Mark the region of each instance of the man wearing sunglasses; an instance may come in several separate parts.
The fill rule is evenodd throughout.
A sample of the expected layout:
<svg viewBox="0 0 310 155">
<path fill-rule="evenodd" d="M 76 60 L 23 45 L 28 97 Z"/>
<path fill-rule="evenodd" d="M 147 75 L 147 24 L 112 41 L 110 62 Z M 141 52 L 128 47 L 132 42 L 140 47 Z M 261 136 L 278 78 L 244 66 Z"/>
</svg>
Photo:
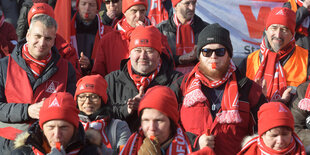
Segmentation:
<svg viewBox="0 0 310 155">
<path fill-rule="evenodd" d="M 296 15 L 292 10 L 286 8 L 274 8 L 270 13 L 266 21 L 265 31 L 265 35 L 260 46 L 260 49 L 250 54 L 241 64 L 242 71 L 246 74 L 247 77 L 259 83 L 262 87 L 265 93 L 266 98 L 271 101 L 274 100 L 279 100 L 285 103 L 290 102 L 291 94 L 295 94 L 297 86 L 309 79 L 308 77 L 309 73 L 309 56 L 308 51 L 295 44 L 294 33 L 295 35 Z"/>
<path fill-rule="evenodd" d="M 119 20 L 122 19 L 123 15 L 122 10 L 122 0 L 103 0 L 104 3 L 106 7 L 106 11 L 104 10 L 99 12 L 100 18 L 101 16 L 102 22 L 105 26 L 106 25 L 114 27 Z"/>
<path fill-rule="evenodd" d="M 199 136 L 199 142 L 204 142 L 206 146 L 213 148 L 216 154 L 237 154 L 241 149 L 241 142 L 245 136 L 253 134 L 254 120 L 257 120 L 256 114 L 260 105 L 265 102 L 265 98 L 259 85 L 242 75 L 231 60 L 233 55 L 233 50 L 229 34 L 229 31 L 217 24 L 212 24 L 205 27 L 199 34 L 197 45 L 197 57 L 199 61 L 191 72 L 178 79 L 171 87 L 175 91 L 180 104 L 180 121 L 186 131 L 191 132 Z"/>
<path fill-rule="evenodd" d="M 166 36 L 167 36 L 169 45 L 172 51 L 174 60 L 177 67 L 177 70 L 182 72 L 187 73 L 191 71 L 193 67 L 197 62 L 196 54 L 194 48 L 197 43 L 198 36 L 201 31 L 204 27 L 208 25 L 208 23 L 204 22 L 201 18 L 195 15 L 195 9 L 197 0 L 172 0 L 172 5 L 174 9 L 174 14 L 167 20 L 162 22 L 157 25 L 158 29 Z"/>
</svg>

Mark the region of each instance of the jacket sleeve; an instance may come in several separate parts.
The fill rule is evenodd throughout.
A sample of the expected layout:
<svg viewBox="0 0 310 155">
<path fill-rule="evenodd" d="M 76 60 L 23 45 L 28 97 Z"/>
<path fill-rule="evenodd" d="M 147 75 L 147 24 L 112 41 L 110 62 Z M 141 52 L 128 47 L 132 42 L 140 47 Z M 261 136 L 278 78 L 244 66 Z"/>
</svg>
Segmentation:
<svg viewBox="0 0 310 155">
<path fill-rule="evenodd" d="M 174 81 L 173 82 L 170 87 L 174 92 L 178 101 L 179 105 L 181 105 L 183 100 L 183 95 L 181 85 L 183 81 L 184 77 L 185 78 L 187 77 L 182 76 L 180 77 Z"/>
<path fill-rule="evenodd" d="M 117 125 L 116 134 L 117 132 L 117 149 L 121 148 L 119 147 L 126 144 L 128 140 L 131 135 L 131 132 L 129 128 L 127 123 L 124 121 L 120 121 Z M 112 132 L 114 132 L 113 130 Z"/>
<path fill-rule="evenodd" d="M 27 16 L 28 18 L 28 12 L 30 8 L 27 7 L 29 6 L 23 5 L 20 11 L 20 13 L 17 23 L 16 33 L 18 37 L 18 39 L 19 41 L 24 38 L 25 38 L 28 28 L 28 23 L 27 18 L 28 20 Z"/>
<path fill-rule="evenodd" d="M 100 41 L 100 42 L 97 49 L 95 58 L 93 67 L 91 73 L 92 74 L 99 74 L 103 77 L 105 77 L 107 74 L 105 58 L 105 56 L 104 52 L 106 51 L 104 47 L 102 47 L 103 45 L 104 40 L 105 40 L 107 39 L 104 39 L 108 37 L 103 37 Z"/>
<path fill-rule="evenodd" d="M 12 123 L 25 121 L 30 120 L 30 117 L 28 115 L 28 110 L 29 104 L 25 103 L 26 104 L 18 103 L 20 104 L 14 103 L 7 103 L 5 95 L 5 88 L 6 74 L 8 57 L 1 59 L 0 64 L 0 108 L 0 121 L 3 122 Z"/>
<path fill-rule="evenodd" d="M 68 63 L 68 75 L 67 84 L 67 88 L 68 89 L 65 91 L 70 93 L 74 96 L 76 88 L 76 75 L 75 70 L 71 63 Z"/>
<path fill-rule="evenodd" d="M 303 99 L 305 96 L 306 91 L 309 84 L 309 82 L 307 82 L 302 84 L 297 88 L 297 92 L 293 101 L 292 108 L 291 106 L 291 111 L 293 115 L 295 123 L 294 128 L 295 126 L 295 131 L 298 135 L 299 137 L 302 141 L 305 147 L 310 145 L 310 128 L 309 130 L 306 126 L 306 120 L 307 116 L 310 116 L 310 113 L 300 109 L 298 106 L 299 101 Z"/>
</svg>

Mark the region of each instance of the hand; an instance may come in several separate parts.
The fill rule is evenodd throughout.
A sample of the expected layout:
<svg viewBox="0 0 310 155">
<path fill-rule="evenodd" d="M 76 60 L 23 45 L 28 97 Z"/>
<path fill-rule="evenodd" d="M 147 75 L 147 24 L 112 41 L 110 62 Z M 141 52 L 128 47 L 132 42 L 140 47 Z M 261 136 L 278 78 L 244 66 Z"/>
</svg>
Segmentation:
<svg viewBox="0 0 310 155">
<path fill-rule="evenodd" d="M 99 132 L 100 131 L 98 131 L 94 129 L 90 128 L 85 132 L 86 138 L 90 143 L 98 146 L 101 146 L 102 138 Z"/>
<path fill-rule="evenodd" d="M 262 93 L 265 95 L 263 96 L 267 96 L 267 87 L 266 80 L 264 79 L 257 79 L 253 80 L 256 81 L 254 82 L 261 86 L 262 90 Z"/>
<path fill-rule="evenodd" d="M 157 138 L 155 136 L 154 140 L 150 140 L 150 139 L 146 137 L 143 141 L 143 143 L 140 147 L 139 152 L 138 150 L 138 155 L 161 155 L 160 145 Z"/>
<path fill-rule="evenodd" d="M 60 150 L 59 150 L 56 148 L 52 148 L 50 153 L 46 154 L 49 155 L 66 155 L 66 153 L 64 149 L 63 150 L 63 146 L 62 145 Z"/>
<path fill-rule="evenodd" d="M 40 110 L 43 105 L 44 100 L 46 99 L 44 97 L 40 102 L 32 104 L 28 107 L 28 114 L 30 118 L 35 119 L 39 119 L 39 114 Z"/>
<path fill-rule="evenodd" d="M 179 64 L 184 65 L 190 64 L 194 64 L 195 60 L 197 60 L 197 51 L 196 53 L 197 46 L 195 45 L 193 50 L 189 53 L 183 55 L 179 57 Z"/>
<path fill-rule="evenodd" d="M 303 7 L 308 8 L 306 9 L 310 10 L 310 0 L 304 0 L 303 5 Z"/>
<path fill-rule="evenodd" d="M 90 64 L 90 61 L 88 57 L 83 54 L 83 52 L 81 52 L 79 61 L 81 68 L 85 69 L 89 68 Z"/>
<path fill-rule="evenodd" d="M 114 19 L 116 16 L 116 12 L 109 9 L 107 9 L 107 15 L 110 19 Z"/>
<path fill-rule="evenodd" d="M 140 101 L 144 95 L 144 88 L 142 85 L 139 90 L 139 95 L 138 93 L 135 97 L 128 99 L 127 104 L 127 109 L 129 114 L 130 114 L 135 110 L 137 110 L 139 105 Z"/>
<path fill-rule="evenodd" d="M 202 149 L 207 146 L 213 149 L 214 149 L 215 143 L 215 137 L 212 135 L 207 136 L 206 134 L 202 134 L 199 138 L 199 149 Z"/>
<path fill-rule="evenodd" d="M 290 93 L 292 89 L 293 88 L 289 87 L 283 92 L 281 99 L 276 100 L 274 101 L 285 103 L 283 104 L 287 104 L 290 100 L 291 96 L 291 93 Z"/>
<path fill-rule="evenodd" d="M 139 21 L 136 22 L 136 27 L 141 26 L 145 26 L 144 22 L 143 22 L 139 20 Z"/>
</svg>

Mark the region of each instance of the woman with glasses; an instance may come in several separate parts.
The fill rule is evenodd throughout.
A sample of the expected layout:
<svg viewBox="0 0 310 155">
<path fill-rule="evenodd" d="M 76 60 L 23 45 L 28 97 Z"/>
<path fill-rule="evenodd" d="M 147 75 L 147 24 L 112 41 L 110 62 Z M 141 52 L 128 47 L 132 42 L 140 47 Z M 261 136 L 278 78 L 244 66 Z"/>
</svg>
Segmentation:
<svg viewBox="0 0 310 155">
<path fill-rule="evenodd" d="M 131 133 L 128 126 L 126 122 L 117 119 L 113 119 L 111 115 L 110 108 L 107 101 L 108 97 L 106 91 L 107 87 L 107 83 L 105 79 L 99 75 L 92 75 L 81 78 L 77 83 L 77 87 L 74 99 L 77 103 L 80 111 L 79 118 L 80 116 L 80 121 L 83 125 L 86 132 L 86 135 L 89 141 L 99 146 L 103 154 L 117 154 L 119 149 L 126 143 Z"/>
</svg>

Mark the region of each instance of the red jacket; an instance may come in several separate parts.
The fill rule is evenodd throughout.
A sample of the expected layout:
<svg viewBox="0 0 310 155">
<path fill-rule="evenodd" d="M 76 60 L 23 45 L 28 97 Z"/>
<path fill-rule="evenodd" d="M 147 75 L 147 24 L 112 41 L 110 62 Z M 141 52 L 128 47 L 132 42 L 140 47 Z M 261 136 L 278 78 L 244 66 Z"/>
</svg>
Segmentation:
<svg viewBox="0 0 310 155">
<path fill-rule="evenodd" d="M 14 26 L 4 21 L 4 18 L 3 18 L 3 22 L 1 18 L 0 21 L 0 54 L 0 58 L 7 56 L 12 52 L 15 46 L 12 42 L 12 41 L 17 43 L 17 37 L 16 32 Z M 3 17 L 5 16 L 1 16 Z"/>
</svg>

